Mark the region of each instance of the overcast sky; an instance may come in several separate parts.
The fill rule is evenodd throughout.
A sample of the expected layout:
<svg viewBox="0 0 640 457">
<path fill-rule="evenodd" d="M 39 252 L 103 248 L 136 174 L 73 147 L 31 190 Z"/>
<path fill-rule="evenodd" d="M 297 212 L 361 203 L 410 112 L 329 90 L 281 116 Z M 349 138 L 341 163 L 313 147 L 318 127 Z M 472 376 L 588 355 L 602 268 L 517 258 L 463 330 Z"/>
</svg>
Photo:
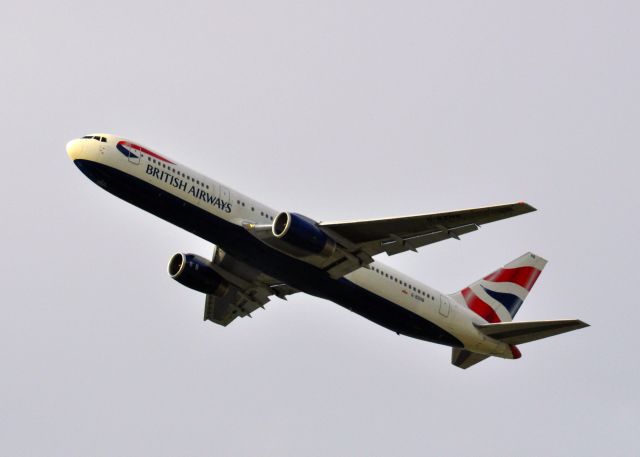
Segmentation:
<svg viewBox="0 0 640 457">
<path fill-rule="evenodd" d="M 129 1 L 9 2 L 0 14 L 0 127 L 4 143 L 2 243 L 0 345 L 0 454 L 14 456 L 345 456 L 634 455 L 640 430 L 637 368 L 639 191 L 637 182 L 640 108 L 639 2 L 218 1 L 161 3 Z M 224 328 L 202 321 L 204 297 L 174 282 L 166 273 L 166 263 L 174 252 L 211 253 L 211 245 L 108 194 L 86 179 L 66 157 L 65 144 L 70 139 L 98 130 L 133 139 L 280 210 L 293 210 L 319 220 L 387 217 L 525 200 L 540 211 L 483 227 L 479 232 L 391 258 L 378 258 L 449 294 L 531 249 L 550 262 L 517 317 L 521 320 L 581 318 L 590 328 L 521 346 L 522 360 L 491 359 L 464 371 L 450 365 L 450 348 L 398 336 L 330 302 L 299 294 Z"/>
</svg>

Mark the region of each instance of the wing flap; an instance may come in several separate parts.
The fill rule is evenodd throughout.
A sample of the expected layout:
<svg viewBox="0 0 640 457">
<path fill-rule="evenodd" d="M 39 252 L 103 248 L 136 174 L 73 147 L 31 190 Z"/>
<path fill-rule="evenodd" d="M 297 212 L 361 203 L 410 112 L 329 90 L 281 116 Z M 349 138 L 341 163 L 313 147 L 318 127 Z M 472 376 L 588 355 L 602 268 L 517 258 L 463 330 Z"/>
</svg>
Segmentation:
<svg viewBox="0 0 640 457">
<path fill-rule="evenodd" d="M 425 235 L 420 235 L 403 239 L 394 235 L 390 241 L 383 241 L 381 245 L 384 251 L 389 255 L 393 255 L 411 250 L 415 252 L 417 248 L 441 241 L 451 238 L 459 239 L 459 236 L 477 230 L 478 226 L 473 224 L 463 226 L 450 229 L 444 228 Z"/>
<path fill-rule="evenodd" d="M 208 320 L 225 327 L 238 317 L 251 316 L 252 312 L 269 302 L 270 296 L 274 295 L 286 301 L 286 296 L 298 292 L 298 290 L 271 277 L 243 262 L 237 260 L 216 246 L 213 256 L 212 268 L 228 283 L 227 290 L 220 296 L 212 294 L 206 295 L 204 316 L 204 320 Z"/>
<path fill-rule="evenodd" d="M 210 294 L 206 295 L 204 320 L 209 320 L 219 325 L 226 326 L 232 322 L 235 318 L 240 317 L 251 316 L 251 313 L 268 302 L 269 300 L 266 295 L 250 297 L 245 293 L 232 285 L 225 295 L 220 297 Z"/>
<path fill-rule="evenodd" d="M 568 320 L 531 321 L 525 322 L 507 322 L 492 324 L 476 325 L 479 331 L 490 337 L 509 344 L 521 344 L 576 330 L 590 326 L 580 320 L 574 319 Z"/>
</svg>

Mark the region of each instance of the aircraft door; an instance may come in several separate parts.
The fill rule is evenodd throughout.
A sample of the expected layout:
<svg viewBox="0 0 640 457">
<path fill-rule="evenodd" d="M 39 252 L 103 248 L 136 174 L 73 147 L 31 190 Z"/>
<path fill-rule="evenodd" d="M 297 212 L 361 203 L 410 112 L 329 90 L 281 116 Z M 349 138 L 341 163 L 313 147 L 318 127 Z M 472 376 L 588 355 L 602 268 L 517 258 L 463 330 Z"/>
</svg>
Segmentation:
<svg viewBox="0 0 640 457">
<path fill-rule="evenodd" d="M 450 312 L 450 303 L 448 297 L 441 295 L 440 298 L 440 303 L 439 312 L 442 316 L 447 317 L 449 316 Z"/>
<path fill-rule="evenodd" d="M 230 203 L 230 193 L 229 189 L 221 185 L 220 188 L 220 199 L 223 200 L 224 203 Z"/>
<path fill-rule="evenodd" d="M 135 149 L 131 146 L 128 146 L 129 152 L 128 157 L 128 161 L 133 164 L 138 165 L 140 162 L 141 153 L 140 151 Z"/>
</svg>

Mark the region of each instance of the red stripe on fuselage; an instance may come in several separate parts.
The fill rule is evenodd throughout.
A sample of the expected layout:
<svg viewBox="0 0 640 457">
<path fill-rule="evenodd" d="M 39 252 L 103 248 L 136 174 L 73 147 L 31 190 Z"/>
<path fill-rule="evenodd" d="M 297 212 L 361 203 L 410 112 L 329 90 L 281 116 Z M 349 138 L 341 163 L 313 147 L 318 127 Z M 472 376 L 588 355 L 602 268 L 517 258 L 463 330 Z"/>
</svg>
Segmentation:
<svg viewBox="0 0 640 457">
<path fill-rule="evenodd" d="M 469 288 L 464 288 L 461 292 L 466 302 L 468 307 L 477 314 L 482 317 L 486 320 L 491 323 L 497 323 L 502 322 L 492 307 L 482 300 Z"/>
<path fill-rule="evenodd" d="M 174 164 L 174 163 L 154 152 L 143 147 L 130 142 L 125 141 L 121 141 L 120 144 L 124 144 L 124 145 L 132 148 L 141 152 L 149 155 L 157 159 L 165 162 L 170 164 Z"/>
<path fill-rule="evenodd" d="M 533 267 L 527 267 L 510 268 L 512 269 L 501 268 L 483 279 L 494 282 L 509 282 L 517 284 L 530 291 L 541 273 L 541 271 Z"/>
</svg>

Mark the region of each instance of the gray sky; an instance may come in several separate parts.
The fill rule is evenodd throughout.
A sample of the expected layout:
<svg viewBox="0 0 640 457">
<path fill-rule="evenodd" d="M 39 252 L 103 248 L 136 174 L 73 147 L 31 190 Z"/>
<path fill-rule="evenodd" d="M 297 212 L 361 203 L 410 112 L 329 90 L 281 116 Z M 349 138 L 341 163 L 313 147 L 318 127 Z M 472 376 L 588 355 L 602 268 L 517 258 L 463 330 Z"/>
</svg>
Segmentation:
<svg viewBox="0 0 640 457">
<path fill-rule="evenodd" d="M 637 2 L 490 2 L 255 1 L 150 3 L 138 2 L 11 2 L 0 15 L 0 48 L 2 55 L 0 126 L 4 143 L 3 206 L 2 318 L 0 322 L 0 453 L 15 456 L 148 455 L 152 456 L 449 455 L 631 455 L 638 446 L 637 296 L 640 219 L 638 215 L 639 7 Z M 111 196 L 87 180 L 66 157 L 66 141 L 97 130 L 132 138 L 278 209 L 298 211 L 320 220 L 382 217 L 526 200 L 540 211 L 488 226 L 458 242 L 450 241 L 384 260 L 444 292 L 452 292 L 530 249 L 551 261 L 517 317 L 521 320 L 581 317 L 591 328 L 522 346 L 521 361 L 488 360 L 464 372 L 450 365 L 450 349 L 399 336 L 329 302 L 300 294 L 223 328 L 202 321 L 204 297 L 175 283 L 166 274 L 166 262 L 175 251 L 210 255 L 211 245 Z"/>
</svg>

